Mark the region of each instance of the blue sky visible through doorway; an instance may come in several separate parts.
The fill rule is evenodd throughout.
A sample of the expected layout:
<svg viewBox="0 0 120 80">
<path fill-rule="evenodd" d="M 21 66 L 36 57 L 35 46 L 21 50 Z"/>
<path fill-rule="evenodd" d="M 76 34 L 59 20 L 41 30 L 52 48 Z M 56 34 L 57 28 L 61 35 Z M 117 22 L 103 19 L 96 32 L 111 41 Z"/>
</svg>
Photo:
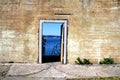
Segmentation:
<svg viewBox="0 0 120 80">
<path fill-rule="evenodd" d="M 47 35 L 60 36 L 61 34 L 61 27 L 62 23 L 58 23 L 46 22 L 47 23 L 43 23 L 43 35 Z"/>
</svg>

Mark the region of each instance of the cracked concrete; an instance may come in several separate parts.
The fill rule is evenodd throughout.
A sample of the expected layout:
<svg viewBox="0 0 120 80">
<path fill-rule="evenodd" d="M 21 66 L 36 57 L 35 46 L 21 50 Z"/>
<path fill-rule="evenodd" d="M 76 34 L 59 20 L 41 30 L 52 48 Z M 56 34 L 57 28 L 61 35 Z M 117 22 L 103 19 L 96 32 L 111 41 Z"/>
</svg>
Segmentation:
<svg viewBox="0 0 120 80">
<path fill-rule="evenodd" d="M 83 78 L 100 77 L 105 77 L 120 76 L 120 64 L 114 65 L 77 65 L 69 64 L 63 65 L 58 62 L 54 62 L 56 63 L 51 63 L 39 64 L 33 63 L 35 64 L 30 63 L 22 64 L 18 63 L 14 63 L 8 67 L 6 66 L 7 67 L 4 71 L 6 70 L 7 74 L 2 80 L 40 80 L 38 79 L 43 80 L 65 80 L 67 78 Z M 0 69 L 5 69 L 1 66 L 0 66 L 1 68 Z"/>
</svg>

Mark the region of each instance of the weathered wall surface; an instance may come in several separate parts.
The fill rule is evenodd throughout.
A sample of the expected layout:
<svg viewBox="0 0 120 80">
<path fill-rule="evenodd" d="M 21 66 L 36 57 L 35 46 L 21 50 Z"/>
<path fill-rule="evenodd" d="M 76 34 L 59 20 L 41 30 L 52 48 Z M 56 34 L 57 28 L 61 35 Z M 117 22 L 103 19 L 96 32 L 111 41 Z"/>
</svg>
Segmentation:
<svg viewBox="0 0 120 80">
<path fill-rule="evenodd" d="M 0 0 L 0 62 L 14 61 L 15 62 L 38 62 L 38 50 L 39 20 L 46 19 L 67 19 L 68 21 L 68 45 L 67 52 L 68 50 L 67 59 L 69 63 L 74 63 L 74 62 L 78 56 L 81 58 L 87 58 L 91 60 L 95 63 L 96 63 L 101 59 L 105 57 L 110 57 L 114 58 L 115 62 L 120 63 L 120 11 L 120 0 Z"/>
</svg>

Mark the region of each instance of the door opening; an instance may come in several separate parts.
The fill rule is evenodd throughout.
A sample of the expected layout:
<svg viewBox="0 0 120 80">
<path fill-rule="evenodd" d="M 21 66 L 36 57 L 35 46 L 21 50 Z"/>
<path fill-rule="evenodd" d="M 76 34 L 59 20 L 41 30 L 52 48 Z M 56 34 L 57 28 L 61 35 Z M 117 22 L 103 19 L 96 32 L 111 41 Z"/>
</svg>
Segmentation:
<svg viewBox="0 0 120 80">
<path fill-rule="evenodd" d="M 52 62 L 60 61 L 65 64 L 66 64 L 66 59 L 67 49 L 66 51 L 67 47 L 67 21 L 65 20 L 40 20 L 39 40 L 39 63 L 43 63 Z"/>
</svg>

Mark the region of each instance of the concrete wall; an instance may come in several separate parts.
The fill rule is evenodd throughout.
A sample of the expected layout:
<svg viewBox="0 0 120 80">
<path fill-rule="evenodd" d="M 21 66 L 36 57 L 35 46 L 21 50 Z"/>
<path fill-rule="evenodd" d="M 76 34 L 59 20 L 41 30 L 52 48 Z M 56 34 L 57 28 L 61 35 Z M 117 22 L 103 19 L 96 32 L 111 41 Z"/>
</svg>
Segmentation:
<svg viewBox="0 0 120 80">
<path fill-rule="evenodd" d="M 68 44 L 67 49 L 68 53 L 67 55 L 67 59 L 69 63 L 74 63 L 77 57 L 90 59 L 92 62 L 97 63 L 101 58 L 101 60 L 105 57 L 113 57 L 116 63 L 120 63 L 120 0 L 0 0 L 0 62 L 6 62 L 10 61 L 19 62 L 38 62 L 38 50 L 39 20 L 46 19 L 67 19 L 68 21 Z"/>
</svg>

